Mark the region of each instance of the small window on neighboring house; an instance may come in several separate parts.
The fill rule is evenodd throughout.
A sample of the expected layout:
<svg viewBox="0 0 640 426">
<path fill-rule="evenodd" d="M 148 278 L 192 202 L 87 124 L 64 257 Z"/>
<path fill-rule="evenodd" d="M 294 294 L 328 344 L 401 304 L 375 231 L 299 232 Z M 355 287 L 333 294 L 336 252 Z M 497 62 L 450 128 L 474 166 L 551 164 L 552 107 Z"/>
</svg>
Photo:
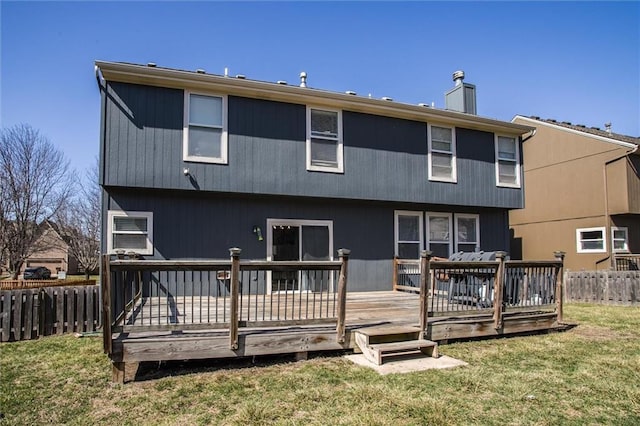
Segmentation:
<svg viewBox="0 0 640 426">
<path fill-rule="evenodd" d="M 186 161 L 227 164 L 227 129 L 226 96 L 219 96 L 205 95 L 185 92 L 184 128 L 183 133 L 183 158 Z"/>
<path fill-rule="evenodd" d="M 614 252 L 629 252 L 628 229 L 625 227 L 621 227 L 619 228 L 612 228 L 612 243 Z"/>
<path fill-rule="evenodd" d="M 578 253 L 593 253 L 606 252 L 605 229 L 604 227 L 599 227 L 597 228 L 584 228 L 576 230 L 577 250 Z"/>
<path fill-rule="evenodd" d="M 451 231 L 452 225 L 452 218 L 451 214 L 445 213 L 440 213 L 426 212 L 427 240 L 427 249 L 432 251 L 433 256 L 448 258 L 451 254 L 452 246 L 452 235 Z"/>
<path fill-rule="evenodd" d="M 423 246 L 422 216 L 422 212 L 400 211 L 396 211 L 395 216 L 395 256 L 404 259 L 419 259 L 421 250 Z"/>
<path fill-rule="evenodd" d="M 457 178 L 456 171 L 456 156 L 455 129 L 452 127 L 446 127 L 430 125 L 428 127 L 428 175 L 430 180 L 449 182 L 456 182 Z"/>
<path fill-rule="evenodd" d="M 515 187 L 520 187 L 520 177 L 519 154 L 518 139 L 514 137 L 496 135 L 495 140 L 496 164 L 496 181 L 498 186 Z"/>
<path fill-rule="evenodd" d="M 307 107 L 307 170 L 341 173 L 344 171 L 343 162 L 342 119 L 341 111 L 333 110 L 323 110 Z"/>
<path fill-rule="evenodd" d="M 467 252 L 477 252 L 480 248 L 480 238 L 479 215 L 457 214 L 455 215 L 456 233 L 457 236 L 456 241 L 456 252 L 462 251 Z"/>
<path fill-rule="evenodd" d="M 107 238 L 107 249 L 109 253 L 114 253 L 116 250 L 133 251 L 139 254 L 148 255 L 153 255 L 153 213 L 149 212 L 142 212 L 108 211 Z"/>
</svg>

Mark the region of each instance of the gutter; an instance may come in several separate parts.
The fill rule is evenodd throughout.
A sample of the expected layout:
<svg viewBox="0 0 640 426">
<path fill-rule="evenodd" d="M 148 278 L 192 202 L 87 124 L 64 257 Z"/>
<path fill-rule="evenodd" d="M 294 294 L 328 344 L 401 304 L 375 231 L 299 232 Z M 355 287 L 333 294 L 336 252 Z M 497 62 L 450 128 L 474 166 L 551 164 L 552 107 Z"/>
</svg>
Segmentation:
<svg viewBox="0 0 640 426">
<path fill-rule="evenodd" d="M 217 90 L 227 94 L 293 103 L 343 108 L 351 111 L 369 113 L 419 121 L 426 120 L 430 122 L 457 125 L 467 128 L 486 131 L 490 130 L 511 135 L 520 135 L 533 131 L 534 127 L 463 113 L 366 97 L 323 90 L 226 76 L 166 68 L 112 62 L 96 61 L 95 64 L 100 70 L 106 80 L 120 82 L 173 88 L 185 90 Z"/>
</svg>

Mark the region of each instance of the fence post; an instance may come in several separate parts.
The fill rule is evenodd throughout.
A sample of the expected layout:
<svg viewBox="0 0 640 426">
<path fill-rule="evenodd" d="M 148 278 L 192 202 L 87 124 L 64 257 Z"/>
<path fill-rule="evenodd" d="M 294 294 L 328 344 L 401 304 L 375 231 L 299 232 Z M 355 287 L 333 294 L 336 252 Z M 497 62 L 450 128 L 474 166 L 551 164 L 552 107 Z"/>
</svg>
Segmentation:
<svg viewBox="0 0 640 426">
<path fill-rule="evenodd" d="M 338 249 L 338 254 L 341 262 L 341 266 L 338 284 L 338 311 L 336 331 L 337 333 L 337 339 L 338 343 L 345 343 L 346 303 L 347 286 L 348 272 L 348 262 L 350 253 L 350 249 Z"/>
<path fill-rule="evenodd" d="M 239 287 L 239 265 L 241 250 L 240 248 L 230 248 L 229 250 L 232 264 L 231 265 L 230 287 L 231 293 L 229 326 L 230 340 L 230 350 L 238 350 L 238 332 L 239 320 L 238 309 Z"/>
<path fill-rule="evenodd" d="M 505 263 L 507 253 L 503 251 L 496 251 L 495 255 L 499 263 L 494 282 L 494 327 L 496 330 L 503 328 L 503 291 L 504 285 Z"/>
<path fill-rule="evenodd" d="M 560 266 L 556 267 L 556 306 L 557 322 L 562 324 L 563 320 L 563 294 L 564 290 L 563 279 L 563 264 L 564 258 L 566 253 L 562 251 L 555 251 L 554 256 L 557 260 L 561 262 Z"/>
<path fill-rule="evenodd" d="M 423 250 L 421 253 L 421 260 L 420 269 L 421 273 L 420 280 L 420 331 L 422 337 L 427 327 L 428 319 L 428 294 L 430 287 L 430 262 L 432 255 L 432 251 Z"/>
<path fill-rule="evenodd" d="M 111 327 L 112 323 L 111 302 L 111 282 L 110 259 L 110 255 L 105 253 L 102 257 L 101 278 L 100 280 L 101 284 L 102 310 L 103 345 L 104 352 L 110 355 L 112 352 L 112 336 Z"/>
</svg>

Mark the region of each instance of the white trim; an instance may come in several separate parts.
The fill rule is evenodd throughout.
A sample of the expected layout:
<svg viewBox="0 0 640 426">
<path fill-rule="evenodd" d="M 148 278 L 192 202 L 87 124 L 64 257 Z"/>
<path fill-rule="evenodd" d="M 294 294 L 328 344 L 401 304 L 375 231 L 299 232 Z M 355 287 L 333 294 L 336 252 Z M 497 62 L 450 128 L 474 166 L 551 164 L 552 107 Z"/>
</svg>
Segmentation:
<svg viewBox="0 0 640 426">
<path fill-rule="evenodd" d="M 306 110 L 306 169 L 309 171 L 317 171 L 335 173 L 344 173 L 344 164 L 343 153 L 344 149 L 343 142 L 342 117 L 342 111 L 338 109 L 333 109 L 322 107 L 318 107 L 307 105 Z M 337 156 L 336 155 L 337 166 L 325 166 L 316 164 L 312 164 L 311 151 L 311 111 L 313 110 L 331 112 L 337 114 Z M 325 138 L 328 140 L 336 140 L 333 138 Z M 317 136 L 313 138 L 318 138 Z"/>
<path fill-rule="evenodd" d="M 299 248 L 298 259 L 301 260 L 302 256 L 302 226 L 324 226 L 328 227 L 329 235 L 329 260 L 334 260 L 333 225 L 333 220 L 312 220 L 267 218 L 266 241 L 266 261 L 273 261 L 273 238 L 272 231 L 274 226 L 292 226 L 300 228 L 299 235 Z M 267 294 L 272 294 L 272 276 L 271 271 L 267 271 Z M 299 292 L 301 290 L 295 290 Z"/>
<path fill-rule="evenodd" d="M 432 242 L 430 238 L 430 217 L 445 217 L 448 219 L 449 239 L 448 243 L 449 247 L 448 252 L 448 256 L 452 255 L 453 245 L 453 213 L 433 212 L 425 212 L 425 221 L 426 231 L 425 246 L 428 250 L 432 250 L 430 246 Z M 444 241 L 433 241 L 434 244 L 444 244 Z"/>
<path fill-rule="evenodd" d="M 494 136 L 495 162 L 496 186 L 500 187 L 519 188 L 521 187 L 520 168 L 520 157 L 519 138 L 513 136 L 495 133 Z M 505 183 L 500 182 L 500 177 L 499 162 L 501 161 L 507 161 L 515 163 L 515 174 L 516 182 L 515 184 Z M 515 144 L 515 159 L 513 160 L 499 157 L 499 137 L 508 138 L 513 139 Z"/>
<path fill-rule="evenodd" d="M 601 141 L 618 145 L 628 148 L 636 148 L 637 145 L 630 143 L 618 140 L 597 135 L 590 133 L 569 128 L 552 123 L 540 120 L 533 119 L 523 116 L 517 115 L 510 121 L 513 122 L 518 118 L 535 124 L 539 124 L 545 126 L 550 127 L 561 130 L 571 133 L 595 139 Z"/>
<path fill-rule="evenodd" d="M 117 250 L 134 251 L 139 254 L 144 255 L 154 255 L 153 242 L 153 212 L 110 210 L 108 211 L 107 226 L 107 253 L 114 254 L 116 249 L 113 248 L 114 218 L 119 217 L 146 218 L 147 222 L 146 245 L 146 250 L 142 251 L 137 248 L 118 248 Z M 127 231 L 119 231 L 120 234 L 128 234 L 145 235 L 141 232 Z"/>
<path fill-rule="evenodd" d="M 228 164 L 228 108 L 227 95 L 221 94 L 198 92 L 186 90 L 184 92 L 183 132 L 183 161 L 188 162 L 197 162 L 219 164 Z M 189 155 L 188 140 L 190 121 L 189 119 L 190 95 L 195 95 L 219 98 L 222 100 L 222 117 L 220 157 L 210 157 Z M 216 129 L 221 127 L 215 126 Z"/>
<path fill-rule="evenodd" d="M 459 230 L 458 229 L 458 219 L 463 218 L 471 219 L 475 219 L 476 223 L 476 244 L 475 251 L 479 250 L 481 246 L 480 239 L 480 218 L 479 214 L 454 214 L 455 238 L 455 252 L 461 251 L 459 248 L 460 241 L 458 235 Z M 472 243 L 465 242 L 461 243 L 467 245 Z"/>
<path fill-rule="evenodd" d="M 423 250 L 424 245 L 423 218 L 423 211 L 417 211 L 395 210 L 394 213 L 394 254 L 397 258 L 399 256 L 398 251 L 398 243 L 419 243 L 418 256 L 418 260 L 420 257 L 420 251 Z M 399 222 L 398 220 L 399 216 L 414 216 L 419 218 L 419 241 L 399 241 Z"/>
<path fill-rule="evenodd" d="M 606 231 L 605 227 L 593 227 L 591 228 L 580 228 L 576 229 L 576 247 L 577 253 L 605 253 L 607 250 L 606 239 L 605 237 Z M 601 232 L 601 238 L 603 246 L 602 249 L 583 249 L 581 244 L 584 240 L 580 237 L 582 232 L 594 232 L 597 231 Z M 595 241 L 593 240 L 586 240 L 589 241 Z"/>
<path fill-rule="evenodd" d="M 431 181 L 436 181 L 452 183 L 457 183 L 457 169 L 456 165 L 457 161 L 456 152 L 456 136 L 455 127 L 446 125 L 434 124 L 428 123 L 428 179 Z M 451 151 L 449 152 L 435 150 L 436 153 L 451 155 L 451 161 L 452 167 L 451 176 L 448 178 L 438 177 L 434 177 L 432 171 L 432 126 L 443 128 L 450 129 L 452 137 L 451 144 Z"/>
<path fill-rule="evenodd" d="M 629 251 L 629 237 L 628 228 L 626 227 L 612 227 L 611 230 L 611 242 L 612 252 L 617 253 L 628 253 Z M 622 249 L 616 249 L 615 246 L 615 242 L 616 238 L 614 238 L 614 231 L 620 231 L 624 232 L 625 237 L 624 240 L 624 248 Z"/>
</svg>

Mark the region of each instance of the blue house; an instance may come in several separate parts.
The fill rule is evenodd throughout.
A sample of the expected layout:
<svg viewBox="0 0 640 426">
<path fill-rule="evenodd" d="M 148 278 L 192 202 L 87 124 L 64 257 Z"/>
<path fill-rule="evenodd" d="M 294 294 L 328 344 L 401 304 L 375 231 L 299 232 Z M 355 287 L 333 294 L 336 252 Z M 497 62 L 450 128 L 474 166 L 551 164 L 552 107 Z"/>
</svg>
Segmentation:
<svg viewBox="0 0 640 426">
<path fill-rule="evenodd" d="M 351 249 L 349 291 L 390 290 L 394 257 L 416 260 L 425 248 L 444 258 L 456 252 L 509 250 L 508 210 L 522 208 L 521 140 L 533 127 L 476 116 L 475 86 L 465 83 L 461 71 L 454 74 L 455 85 L 446 95 L 447 109 L 400 103 L 387 98 L 375 99 L 350 92 L 338 93 L 308 87 L 306 73 L 296 85 L 211 74 L 202 70 L 188 71 L 145 65 L 96 61 L 96 74 L 101 94 L 100 183 L 103 189 L 103 253 L 134 251 L 148 259 L 228 259 L 228 247 L 241 247 L 243 259 L 284 260 L 333 260 L 339 247 Z M 285 280 L 272 278 L 269 290 L 303 290 L 310 284 L 293 276 Z"/>
</svg>

